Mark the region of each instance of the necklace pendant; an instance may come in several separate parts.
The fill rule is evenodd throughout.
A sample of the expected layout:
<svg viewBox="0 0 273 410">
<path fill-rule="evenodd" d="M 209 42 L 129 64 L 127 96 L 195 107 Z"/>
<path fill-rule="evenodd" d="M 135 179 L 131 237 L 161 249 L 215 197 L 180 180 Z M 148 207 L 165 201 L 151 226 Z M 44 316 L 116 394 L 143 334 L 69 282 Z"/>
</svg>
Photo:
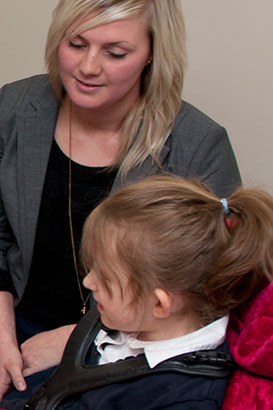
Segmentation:
<svg viewBox="0 0 273 410">
<path fill-rule="evenodd" d="M 85 315 L 86 311 L 86 304 L 84 304 L 82 309 L 81 310 L 82 314 Z"/>
</svg>

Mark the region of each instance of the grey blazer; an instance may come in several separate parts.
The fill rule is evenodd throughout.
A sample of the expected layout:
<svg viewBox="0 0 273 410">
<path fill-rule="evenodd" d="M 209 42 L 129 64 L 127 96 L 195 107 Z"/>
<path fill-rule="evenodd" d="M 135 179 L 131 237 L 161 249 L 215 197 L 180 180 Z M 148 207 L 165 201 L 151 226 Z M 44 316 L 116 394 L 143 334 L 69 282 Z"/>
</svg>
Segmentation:
<svg viewBox="0 0 273 410">
<path fill-rule="evenodd" d="M 49 82 L 47 75 L 39 75 L 4 86 L 0 92 L 0 290 L 7 277 L 11 277 L 16 292 L 15 299 L 17 304 L 21 298 L 27 282 L 31 263 L 40 204 L 44 180 L 59 107 L 59 102 Z M 176 119 L 174 129 L 168 138 L 160 156 L 162 167 L 167 171 L 185 177 L 198 178 L 207 184 L 220 197 L 229 195 L 241 182 L 236 162 L 226 131 L 211 119 L 188 103 L 184 102 L 181 110 Z M 134 168 L 130 171 L 126 180 L 122 182 L 118 176 L 114 183 L 113 189 L 125 184 L 142 179 L 149 175 L 160 172 L 158 167 L 153 165 L 149 157 L 142 166 Z"/>
</svg>

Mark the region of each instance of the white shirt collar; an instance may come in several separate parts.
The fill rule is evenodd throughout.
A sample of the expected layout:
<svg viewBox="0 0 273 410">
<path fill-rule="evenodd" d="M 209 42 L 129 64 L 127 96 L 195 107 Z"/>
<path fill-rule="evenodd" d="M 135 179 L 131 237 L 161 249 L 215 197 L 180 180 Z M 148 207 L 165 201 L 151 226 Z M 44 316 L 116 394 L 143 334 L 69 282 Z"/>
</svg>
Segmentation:
<svg viewBox="0 0 273 410">
<path fill-rule="evenodd" d="M 224 342 L 229 316 L 227 315 L 204 327 L 186 335 L 176 338 L 165 340 L 149 342 L 139 340 L 128 334 L 118 332 L 111 337 L 103 329 L 99 332 L 95 340 L 95 344 L 101 356 L 98 364 L 104 364 L 123 359 L 130 356 L 134 356 L 144 353 L 151 369 L 163 361 L 182 354 L 200 350 L 214 349 Z"/>
</svg>

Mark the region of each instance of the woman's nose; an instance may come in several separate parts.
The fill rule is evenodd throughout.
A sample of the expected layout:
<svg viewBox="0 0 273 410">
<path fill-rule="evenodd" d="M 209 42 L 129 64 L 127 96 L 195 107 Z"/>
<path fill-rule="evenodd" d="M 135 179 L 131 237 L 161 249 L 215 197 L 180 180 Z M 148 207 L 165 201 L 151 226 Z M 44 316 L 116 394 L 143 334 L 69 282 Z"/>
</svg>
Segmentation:
<svg viewBox="0 0 273 410">
<path fill-rule="evenodd" d="M 98 76 L 101 73 L 103 65 L 102 66 L 101 58 L 99 54 L 92 51 L 86 51 L 86 54 L 84 55 L 80 65 L 80 70 L 85 76 L 92 75 Z"/>
</svg>

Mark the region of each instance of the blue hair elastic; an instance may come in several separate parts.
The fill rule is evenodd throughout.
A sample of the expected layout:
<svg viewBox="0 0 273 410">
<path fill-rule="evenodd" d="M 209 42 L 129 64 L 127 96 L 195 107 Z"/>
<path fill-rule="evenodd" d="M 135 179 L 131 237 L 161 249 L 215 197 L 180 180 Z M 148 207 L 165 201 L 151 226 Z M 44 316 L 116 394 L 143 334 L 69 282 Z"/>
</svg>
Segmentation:
<svg viewBox="0 0 273 410">
<path fill-rule="evenodd" d="M 228 202 L 226 198 L 222 198 L 220 201 L 224 209 L 225 214 L 228 215 L 230 214 L 230 211 L 228 206 Z"/>
</svg>

